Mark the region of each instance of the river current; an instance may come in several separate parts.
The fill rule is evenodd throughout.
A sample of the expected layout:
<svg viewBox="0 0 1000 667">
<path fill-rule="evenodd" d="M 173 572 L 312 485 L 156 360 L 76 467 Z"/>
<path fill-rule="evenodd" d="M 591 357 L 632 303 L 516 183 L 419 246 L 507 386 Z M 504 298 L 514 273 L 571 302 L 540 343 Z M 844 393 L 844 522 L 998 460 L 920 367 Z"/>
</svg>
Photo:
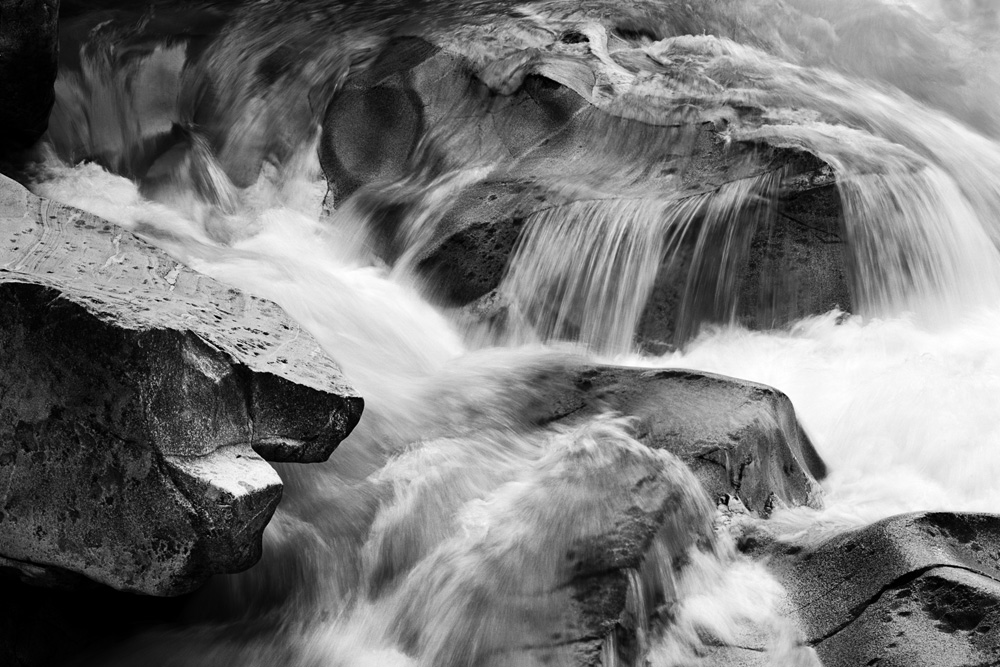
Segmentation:
<svg viewBox="0 0 1000 667">
<path fill-rule="evenodd" d="M 611 36 L 601 2 L 450 3 L 407 10 L 390 4 L 302 3 L 279 20 L 264 20 L 267 3 L 250 3 L 192 68 L 216 82 L 217 95 L 194 109 L 211 141 L 191 138 L 184 159 L 192 177 L 169 188 L 150 187 L 147 138 L 169 126 L 161 104 L 115 85 L 121 71 L 82 47 L 80 68 L 62 73 L 49 145 L 35 175 L 35 193 L 96 213 L 133 231 L 197 270 L 279 304 L 322 344 L 367 402 L 362 422 L 325 465 L 280 465 L 286 495 L 266 533 L 263 560 L 244 574 L 216 578 L 182 628 L 148 634 L 99 659 L 99 664 L 427 666 L 502 665 L 503 648 L 540 641 L 556 595 L 541 596 L 528 622 L 511 600 L 551 588 L 551 555 L 602 524 L 635 470 L 655 470 L 686 490 L 680 513 L 688 522 L 710 524 L 716 507 L 684 468 L 633 440 L 628 421 L 609 414 L 577 429 L 530 428 L 528 416 L 549 372 L 581 358 L 630 366 L 699 369 L 765 383 L 786 393 L 831 473 L 823 483 L 823 508 L 780 508 L 764 523 L 776 538 L 801 546 L 900 512 L 934 509 L 995 512 L 1000 503 L 1000 249 L 1000 49 L 994 9 L 982 2 L 783 2 L 634 3 L 649 27 L 625 47 Z M 721 275 L 746 257 L 739 252 L 749 202 L 764 211 L 780 184 L 768 173 L 685 198 L 649 184 L 642 160 L 656 160 L 649 146 L 612 123 L 594 138 L 594 153 L 557 168 L 527 164 L 471 144 L 467 107 L 440 121 L 439 145 L 448 145 L 450 164 L 430 177 L 424 163 L 353 196 L 330 196 L 319 164 L 318 123 L 294 96 L 336 95 L 351 70 L 398 32 L 423 34 L 482 65 L 480 75 L 502 89 L 512 78 L 488 64 L 531 49 L 541 71 L 615 117 L 661 123 L 655 113 L 688 114 L 686 123 L 715 123 L 727 140 L 809 152 L 832 168 L 841 199 L 855 312 L 817 314 L 769 331 L 741 327 L 729 305 L 689 324 L 691 336 L 659 357 L 635 345 L 635 330 L 660 265 L 687 238 L 695 249 L 725 238 Z M 782 616 L 783 591 L 764 566 L 739 557 L 724 531 L 711 551 L 677 554 L 668 526 L 650 548 L 630 604 L 643 606 L 642 590 L 673 591 L 672 622 L 644 629 L 644 659 L 653 667 L 712 663 L 703 647 L 763 636 L 772 665 L 816 665 L 819 661 Z M 469 186 L 522 169 L 554 186 L 572 201 L 529 218 L 498 291 L 521 315 L 487 338 L 429 300 L 412 263 L 446 205 Z M 420 203 L 407 214 L 394 262 L 371 252 L 375 225 L 359 197 L 390 198 L 405 190 Z M 301 48 L 302 71 L 260 92 L 240 73 L 273 52 L 272 43 Z M 183 30 L 150 46 L 143 76 L 181 77 L 195 47 Z M 580 88 L 580 63 L 606 76 L 606 85 Z M 258 175 L 233 175 L 254 150 L 264 154 Z M 586 44 L 570 51 L 552 43 L 570 31 Z M 732 285 L 720 277 L 711 287 L 727 305 Z M 678 578 L 670 563 L 691 558 Z M 498 33 L 516 45 L 489 42 Z"/>
</svg>

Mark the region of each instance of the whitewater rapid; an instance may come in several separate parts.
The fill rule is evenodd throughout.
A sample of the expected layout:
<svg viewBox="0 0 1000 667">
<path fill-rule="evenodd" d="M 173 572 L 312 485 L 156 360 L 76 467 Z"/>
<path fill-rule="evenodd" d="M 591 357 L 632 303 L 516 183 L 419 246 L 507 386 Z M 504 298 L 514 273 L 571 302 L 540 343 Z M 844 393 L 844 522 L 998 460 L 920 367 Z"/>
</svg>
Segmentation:
<svg viewBox="0 0 1000 667">
<path fill-rule="evenodd" d="M 268 531 L 265 561 L 243 578 L 234 577 L 223 597 L 252 608 L 261 591 L 277 586 L 281 596 L 325 578 L 320 590 L 338 621 L 311 629 L 297 641 L 334 665 L 426 664 L 393 648 L 395 641 L 373 630 L 386 625 L 386 609 L 351 604 L 359 574 L 332 563 L 300 566 L 302 579 L 289 580 L 287 568 L 305 554 L 340 561 L 339 549 L 356 550 L 372 510 L 371 479 L 386 477 L 385 462 L 437 434 L 455 438 L 468 451 L 436 454 L 426 445 L 392 464 L 410 480 L 420 479 L 430 464 L 438 481 L 443 469 L 459 470 L 472 495 L 454 495 L 456 478 L 450 478 L 447 506 L 489 492 L 496 484 L 476 482 L 476 470 L 494 470 L 508 440 L 489 435 L 491 428 L 508 429 L 529 414 L 531 395 L 546 388 L 533 383 L 536 371 L 561 364 L 566 355 L 587 355 L 586 349 L 530 347 L 469 351 L 448 319 L 420 298 L 415 286 L 396 282 L 385 268 L 364 262 L 305 211 L 283 206 L 256 211 L 252 235 L 227 246 L 213 241 L 174 211 L 142 199 L 131 182 L 90 165 L 66 171 L 37 188 L 41 194 L 84 207 L 145 235 L 200 271 L 283 305 L 342 365 L 346 375 L 367 397 L 366 420 L 326 467 L 283 469 L 288 499 Z M 657 357 L 622 354 L 594 358 L 618 364 L 706 370 L 769 384 L 790 395 L 802 424 L 829 467 L 823 509 L 794 508 L 775 511 L 765 529 L 788 543 L 805 545 L 897 513 L 917 510 L 994 511 L 1000 494 L 994 482 L 999 473 L 1000 413 L 994 407 L 1000 388 L 1000 307 L 984 306 L 950 322 L 926 323 L 912 317 L 866 318 L 835 312 L 802 320 L 781 331 L 751 331 L 735 326 L 708 327 L 681 351 Z M 810 664 L 808 656 L 795 656 L 798 638 L 781 620 L 783 592 L 761 566 L 730 555 L 729 560 L 706 560 L 677 583 L 682 605 L 671 631 L 649 649 L 655 667 L 692 663 L 705 636 L 736 643 L 749 632 L 772 637 L 772 654 L 792 653 L 774 664 Z M 216 638 L 189 651 L 194 664 L 221 651 L 235 664 L 265 664 L 274 657 L 259 644 L 227 643 Z M 545 447 L 530 455 L 524 449 L 506 464 L 525 475 Z M 435 532 L 428 514 L 414 520 Z M 539 448 L 528 439 L 517 447 Z M 392 534 L 391 521 L 379 529 Z"/>
<path fill-rule="evenodd" d="M 366 400 L 366 415 L 326 465 L 279 466 L 286 495 L 266 533 L 263 561 L 245 574 L 216 579 L 187 629 L 143 636 L 108 658 L 106 664 L 266 665 L 407 667 L 484 664 L 505 646 L 542 631 L 518 617 L 512 599 L 552 587 L 560 575 L 550 556 L 606 525 L 605 510 L 620 501 L 632 472 L 665 476 L 684 490 L 679 512 L 688 525 L 709 529 L 717 506 L 673 459 L 640 446 L 624 421 L 608 414 L 576 430 L 534 428 L 531 413 L 557 370 L 583 359 L 651 368 L 693 368 L 766 383 L 786 393 L 828 468 L 822 508 L 780 508 L 759 528 L 790 544 L 807 545 L 891 515 L 913 510 L 997 511 L 1000 473 L 1000 250 L 1000 129 L 984 114 L 1000 85 L 985 67 L 997 46 L 970 26 L 969 11 L 954 19 L 931 2 L 878 5 L 920 9 L 942 25 L 940 69 L 928 70 L 921 54 L 891 60 L 894 46 L 878 40 L 888 9 L 868 34 L 861 3 L 834 9 L 798 0 L 771 25 L 768 3 L 661 3 L 667 18 L 691 31 L 670 37 L 642 33 L 628 44 L 574 3 L 538 2 L 496 18 L 542 71 L 611 115 L 592 144 L 557 166 L 506 157 L 478 134 L 489 105 L 459 100 L 415 152 L 437 141 L 455 162 L 432 178 L 426 165 L 364 194 L 375 199 L 415 193 L 417 204 L 401 224 L 399 255 L 389 267 L 373 248 L 374 229 L 355 197 L 325 207 L 316 133 L 301 96 L 320 81 L 331 96 L 352 66 L 347 48 L 377 49 L 376 34 L 359 29 L 331 47 L 314 16 L 295 16 L 278 36 L 309 47 L 303 76 L 260 94 L 246 75 L 270 52 L 272 35 L 251 12 L 203 65 L 214 78 L 234 78 L 205 132 L 218 132 L 218 155 L 199 137 L 190 138 L 175 181 L 118 176 L 93 163 L 74 164 L 81 151 L 122 150 L 104 163 L 127 176 L 141 158 L 141 105 L 111 96 L 113 73 L 95 59 L 90 77 L 63 77 L 50 150 L 32 174 L 35 193 L 93 212 L 127 228 L 198 271 L 277 303 L 316 338 Z M 834 168 L 841 197 L 857 312 L 811 316 L 774 331 L 750 331 L 734 322 L 734 281 L 754 230 L 768 222 L 785 174 L 759 173 L 679 198 L 671 176 L 650 185 L 638 181 L 664 161 L 674 137 L 658 131 L 678 118 L 656 114 L 676 103 L 689 123 L 712 124 L 723 143 L 750 141 L 812 153 Z M 763 638 L 774 665 L 807 667 L 817 660 L 787 619 L 784 593 L 762 564 L 741 557 L 724 531 L 709 550 L 675 554 L 678 532 L 659 536 L 632 584 L 629 603 L 640 618 L 653 612 L 643 590 L 677 596 L 667 630 L 642 627 L 652 667 L 699 664 L 706 646 Z M 465 188 L 521 170 L 570 200 L 531 214 L 498 292 L 512 303 L 511 326 L 487 340 L 473 336 L 457 317 L 430 304 L 412 267 L 448 204 Z M 634 332 L 663 259 L 693 246 L 695 267 L 721 238 L 720 275 L 701 286 L 718 306 L 709 319 L 683 322 L 694 337 L 663 357 L 639 354 Z M 490 24 L 473 23 L 434 36 L 483 67 L 477 74 L 500 91 L 516 80 L 517 57 L 488 68 Z M 257 180 L 232 176 L 254 146 L 270 145 Z M 163 71 L 182 78 L 180 51 L 168 47 L 153 54 Z M 76 105 L 122 122 L 120 133 L 87 125 Z M 961 81 L 926 87 L 919 73 L 948 74 L 950 65 L 968 70 Z M 828 35 L 837 13 L 857 11 L 860 23 L 848 35 Z M 900 43 L 922 43 L 926 23 L 899 21 Z M 581 85 L 582 66 L 597 68 L 603 85 Z M 538 619 L 560 601 L 555 594 L 538 602 Z M 651 121 L 641 132 L 622 118 Z M 676 580 L 671 564 L 690 559 Z"/>
</svg>

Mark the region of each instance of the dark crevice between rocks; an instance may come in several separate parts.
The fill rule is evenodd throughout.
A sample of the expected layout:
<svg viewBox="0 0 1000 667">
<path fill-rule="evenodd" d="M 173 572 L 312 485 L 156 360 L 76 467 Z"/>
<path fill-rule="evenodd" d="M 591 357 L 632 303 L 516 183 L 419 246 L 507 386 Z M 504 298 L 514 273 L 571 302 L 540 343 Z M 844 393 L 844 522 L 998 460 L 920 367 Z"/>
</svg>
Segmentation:
<svg viewBox="0 0 1000 667">
<path fill-rule="evenodd" d="M 848 610 L 851 618 L 843 623 L 839 624 L 819 638 L 808 639 L 807 643 L 814 647 L 833 637 L 851 625 L 871 606 L 876 603 L 886 594 L 894 590 L 901 589 L 931 571 L 941 569 L 963 570 L 992 580 L 1000 583 L 998 579 L 976 569 L 953 564 L 936 563 L 927 565 L 896 578 L 883 586 L 877 593 Z M 824 596 L 820 596 L 809 604 L 822 601 Z M 845 582 L 842 582 L 828 590 L 833 590 Z M 801 609 L 808 605 L 804 605 Z"/>
<path fill-rule="evenodd" d="M 744 477 L 746 468 L 753 462 L 752 458 L 747 458 L 741 462 L 737 474 L 735 478 L 731 478 L 731 482 L 734 490 L 734 495 L 739 495 Z M 745 501 L 743 501 L 748 510 L 754 509 Z"/>
<path fill-rule="evenodd" d="M 257 441 L 255 429 L 256 421 L 255 408 L 253 398 L 252 380 L 253 372 L 245 365 L 237 363 L 233 365 L 233 372 L 244 399 L 248 425 L 249 443 L 254 450 L 257 451 L 253 444 Z"/>
</svg>

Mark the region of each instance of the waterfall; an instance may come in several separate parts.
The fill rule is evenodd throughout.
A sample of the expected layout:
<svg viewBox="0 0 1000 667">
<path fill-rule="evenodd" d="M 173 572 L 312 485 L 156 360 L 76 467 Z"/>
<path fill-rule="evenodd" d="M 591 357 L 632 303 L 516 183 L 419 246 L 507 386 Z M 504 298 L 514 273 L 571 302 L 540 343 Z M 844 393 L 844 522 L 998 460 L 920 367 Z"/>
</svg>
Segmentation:
<svg viewBox="0 0 1000 667">
<path fill-rule="evenodd" d="M 694 258 L 690 265 L 681 316 L 681 329 L 693 329 L 699 322 L 713 316 L 722 321 L 734 316 L 736 285 L 749 248 L 749 242 L 772 201 L 779 178 L 775 173 L 741 179 L 721 186 L 717 191 L 674 200 L 638 199 L 580 200 L 532 215 L 519 247 L 511 258 L 509 272 L 499 290 L 522 314 L 513 320 L 543 340 L 575 340 L 600 354 L 611 355 L 631 352 L 636 329 L 662 264 L 668 269 L 679 258 L 684 242 L 692 242 Z M 509 334 L 515 340 L 532 338 L 516 329 Z M 692 312 L 700 306 L 708 311 L 708 318 Z"/>
</svg>

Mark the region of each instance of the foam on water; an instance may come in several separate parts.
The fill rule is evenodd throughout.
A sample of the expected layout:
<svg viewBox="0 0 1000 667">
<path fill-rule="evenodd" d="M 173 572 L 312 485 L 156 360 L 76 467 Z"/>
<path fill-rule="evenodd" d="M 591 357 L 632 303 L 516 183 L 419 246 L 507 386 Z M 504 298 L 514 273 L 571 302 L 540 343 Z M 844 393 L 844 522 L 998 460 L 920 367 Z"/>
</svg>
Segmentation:
<svg viewBox="0 0 1000 667">
<path fill-rule="evenodd" d="M 996 305 L 971 312 L 958 320 L 928 328 L 906 318 L 864 320 L 835 313 L 805 320 L 784 332 L 752 332 L 737 328 L 722 328 L 703 333 L 685 351 L 659 358 L 657 365 L 702 369 L 745 378 L 779 387 L 791 397 L 799 417 L 832 472 L 824 483 L 826 508 L 822 510 L 796 509 L 777 513 L 769 523 L 791 539 L 808 541 L 905 511 L 932 510 L 995 512 L 1000 505 L 1000 493 L 993 482 L 1000 473 L 996 452 L 1000 444 L 1000 416 L 995 405 L 1000 388 L 1000 310 Z M 634 361 L 647 365 L 649 358 Z"/>
</svg>

